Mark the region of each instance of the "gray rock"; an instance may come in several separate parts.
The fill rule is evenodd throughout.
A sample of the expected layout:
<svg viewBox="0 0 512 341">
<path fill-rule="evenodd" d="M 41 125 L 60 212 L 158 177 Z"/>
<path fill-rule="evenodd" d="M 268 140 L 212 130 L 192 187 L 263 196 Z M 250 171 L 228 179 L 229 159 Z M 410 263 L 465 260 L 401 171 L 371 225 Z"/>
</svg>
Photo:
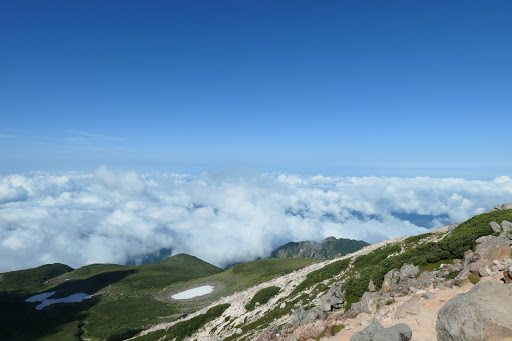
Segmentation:
<svg viewBox="0 0 512 341">
<path fill-rule="evenodd" d="M 421 288 L 427 286 L 431 283 L 432 279 L 432 275 L 430 272 L 426 271 L 425 271 L 421 273 L 417 279 L 418 283 L 418 287 Z"/>
<path fill-rule="evenodd" d="M 352 307 L 356 313 L 360 314 L 361 313 L 366 313 L 373 314 L 377 311 L 378 305 L 377 299 L 380 295 L 376 292 L 365 292 L 361 298 L 359 302 L 353 304 Z"/>
<path fill-rule="evenodd" d="M 377 291 L 376 290 L 376 288 L 373 282 L 373 280 L 370 280 L 368 287 L 368 291 L 373 292 Z"/>
<path fill-rule="evenodd" d="M 405 324 L 399 324 L 392 326 L 388 328 L 384 328 L 374 317 L 368 326 L 359 332 L 353 335 L 350 341 L 407 341 L 411 340 L 412 336 L 412 330 Z"/>
<path fill-rule="evenodd" d="M 473 254 L 472 250 L 468 250 L 464 253 L 463 262 L 463 266 L 466 267 L 472 260 Z"/>
<path fill-rule="evenodd" d="M 477 245 L 475 252 L 473 255 L 474 260 L 476 253 L 482 258 L 487 260 L 491 262 L 496 259 L 502 259 L 510 257 L 510 243 L 500 238 L 496 237 L 493 237 Z"/>
<path fill-rule="evenodd" d="M 427 292 L 423 294 L 422 297 L 426 299 L 432 299 L 436 297 L 436 294 L 432 292 Z"/>
<path fill-rule="evenodd" d="M 504 340 L 511 337 L 512 333 L 512 311 L 510 308 L 512 305 L 512 285 L 502 283 L 498 281 L 491 282 L 480 282 L 467 293 L 458 295 L 445 304 L 439 311 L 436 326 L 438 341 L 471 340 L 482 340 L 491 341 Z"/>
<path fill-rule="evenodd" d="M 493 221 L 491 222 L 489 223 L 491 224 L 489 224 L 491 228 L 495 233 L 500 231 L 501 230 L 501 226 L 495 222 Z"/>
<path fill-rule="evenodd" d="M 336 286 L 330 288 L 328 292 L 319 299 L 318 303 L 318 307 L 323 311 L 332 311 L 332 309 L 338 309 L 343 307 L 346 303 L 345 299 L 344 294 L 341 290 L 340 286 Z"/>
<path fill-rule="evenodd" d="M 491 264 L 491 271 L 495 273 L 498 273 L 499 271 L 498 265 L 497 267 L 494 263 L 492 266 Z"/>
<path fill-rule="evenodd" d="M 400 279 L 403 280 L 407 279 L 408 278 L 412 278 L 419 273 L 419 268 L 416 266 L 412 264 L 405 263 L 401 268 L 400 271 Z"/>
<path fill-rule="evenodd" d="M 488 277 L 489 275 L 489 274 L 485 268 L 481 267 L 479 267 L 478 272 L 478 274 L 482 277 Z"/>
<path fill-rule="evenodd" d="M 241 332 L 243 332 L 241 328 L 237 328 L 235 331 L 235 334 L 239 335 L 243 333 Z"/>
<path fill-rule="evenodd" d="M 324 312 L 316 308 L 312 308 L 314 309 L 307 310 L 299 309 L 295 311 L 291 322 L 289 323 L 294 327 L 296 327 L 301 326 L 314 321 L 318 319 L 322 319 L 325 315 Z"/>
<path fill-rule="evenodd" d="M 482 243 L 488 240 L 495 238 L 494 236 L 486 235 L 488 236 L 483 236 L 476 239 L 475 242 L 478 243 Z"/>
<path fill-rule="evenodd" d="M 507 204 L 498 205 L 494 206 L 491 210 L 490 212 L 499 210 L 503 210 L 512 209 L 512 203 L 505 203 Z"/>
<path fill-rule="evenodd" d="M 353 335 L 350 339 L 350 341 L 373 341 L 373 336 L 379 331 L 383 330 L 384 328 L 378 321 L 377 319 L 373 318 L 368 326 L 359 332 Z"/>
<path fill-rule="evenodd" d="M 400 276 L 400 272 L 396 270 L 390 270 L 385 276 L 383 282 L 383 283 L 381 288 L 383 293 L 386 293 L 396 288 L 397 286 L 397 280 Z"/>
<path fill-rule="evenodd" d="M 408 341 L 412 339 L 412 331 L 410 327 L 403 323 L 383 329 L 385 330 L 379 330 L 375 335 L 373 341 Z"/>
<path fill-rule="evenodd" d="M 512 274 L 512 264 L 510 264 L 507 269 L 508 273 L 511 274 Z"/>
<path fill-rule="evenodd" d="M 512 222 L 506 221 L 508 220 L 503 220 L 501 224 L 500 224 L 503 230 L 503 231 L 507 232 L 511 230 L 512 230 Z"/>
<path fill-rule="evenodd" d="M 510 264 L 512 264 L 512 258 L 508 258 L 504 259 L 504 262 Z"/>
<path fill-rule="evenodd" d="M 280 309 L 282 309 L 286 307 L 286 303 L 284 302 L 283 301 L 280 305 Z"/>
</svg>

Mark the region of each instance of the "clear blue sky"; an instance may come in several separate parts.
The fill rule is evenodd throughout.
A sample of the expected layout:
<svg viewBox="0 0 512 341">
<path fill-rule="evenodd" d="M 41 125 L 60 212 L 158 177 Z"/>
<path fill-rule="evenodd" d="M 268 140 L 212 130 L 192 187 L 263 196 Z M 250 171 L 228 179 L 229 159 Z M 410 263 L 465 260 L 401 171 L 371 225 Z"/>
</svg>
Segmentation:
<svg viewBox="0 0 512 341">
<path fill-rule="evenodd" d="M 512 112 L 512 1 L 181 1 L 5 1 L 0 4 L 0 172 L 43 170 L 89 170 L 103 163 L 116 168 L 192 171 L 244 166 L 266 171 L 341 172 L 352 169 L 413 169 L 466 169 L 490 176 L 511 174 Z"/>
</svg>

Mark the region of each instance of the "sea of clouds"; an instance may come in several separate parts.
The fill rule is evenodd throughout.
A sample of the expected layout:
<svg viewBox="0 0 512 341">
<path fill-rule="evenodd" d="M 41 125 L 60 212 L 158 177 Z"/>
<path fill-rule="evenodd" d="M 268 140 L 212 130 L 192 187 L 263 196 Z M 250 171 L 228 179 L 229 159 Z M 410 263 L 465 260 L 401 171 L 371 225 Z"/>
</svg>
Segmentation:
<svg viewBox="0 0 512 341">
<path fill-rule="evenodd" d="M 490 209 L 494 205 L 512 201 L 512 179 L 505 176 L 486 181 L 456 178 L 338 177 L 313 176 L 309 177 L 284 174 L 264 174 L 236 171 L 195 176 L 184 174 L 118 172 L 103 166 L 91 172 L 58 174 L 45 173 L 13 174 L 0 177 L 0 272 L 37 266 L 47 263 L 61 262 L 76 267 L 93 263 L 125 263 L 130 259 L 171 247 L 175 253 L 185 252 L 222 267 L 237 262 L 268 256 L 272 249 L 289 241 L 318 240 L 331 236 L 363 240 L 372 243 L 395 237 L 423 233 L 428 229 L 461 221 Z"/>
</svg>

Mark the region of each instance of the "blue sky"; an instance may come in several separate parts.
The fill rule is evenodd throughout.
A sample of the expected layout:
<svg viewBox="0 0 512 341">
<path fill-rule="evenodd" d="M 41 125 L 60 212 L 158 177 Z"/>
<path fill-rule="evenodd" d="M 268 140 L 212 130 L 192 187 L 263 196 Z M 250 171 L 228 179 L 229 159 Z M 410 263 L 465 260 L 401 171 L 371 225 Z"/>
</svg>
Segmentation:
<svg viewBox="0 0 512 341">
<path fill-rule="evenodd" d="M 510 142 L 512 95 L 512 3 L 505 1 L 154 1 L 18 1 L 0 3 L 0 172 L 91 170 L 102 164 L 121 169 L 140 169 L 190 172 L 244 166 L 264 171 L 365 175 L 499 176 L 511 174 Z"/>
</svg>

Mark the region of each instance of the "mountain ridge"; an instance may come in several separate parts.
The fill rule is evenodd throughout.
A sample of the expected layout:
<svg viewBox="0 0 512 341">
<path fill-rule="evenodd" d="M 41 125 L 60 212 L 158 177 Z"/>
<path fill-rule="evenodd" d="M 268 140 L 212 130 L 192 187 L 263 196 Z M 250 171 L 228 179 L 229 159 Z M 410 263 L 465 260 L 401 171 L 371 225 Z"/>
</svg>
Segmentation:
<svg viewBox="0 0 512 341">
<path fill-rule="evenodd" d="M 327 259 L 331 259 L 355 252 L 366 246 L 371 244 L 361 240 L 357 240 L 341 238 L 337 239 L 333 236 L 325 238 L 322 242 L 309 241 L 289 242 L 273 250 L 270 255 L 270 258 L 304 258 Z"/>
</svg>

